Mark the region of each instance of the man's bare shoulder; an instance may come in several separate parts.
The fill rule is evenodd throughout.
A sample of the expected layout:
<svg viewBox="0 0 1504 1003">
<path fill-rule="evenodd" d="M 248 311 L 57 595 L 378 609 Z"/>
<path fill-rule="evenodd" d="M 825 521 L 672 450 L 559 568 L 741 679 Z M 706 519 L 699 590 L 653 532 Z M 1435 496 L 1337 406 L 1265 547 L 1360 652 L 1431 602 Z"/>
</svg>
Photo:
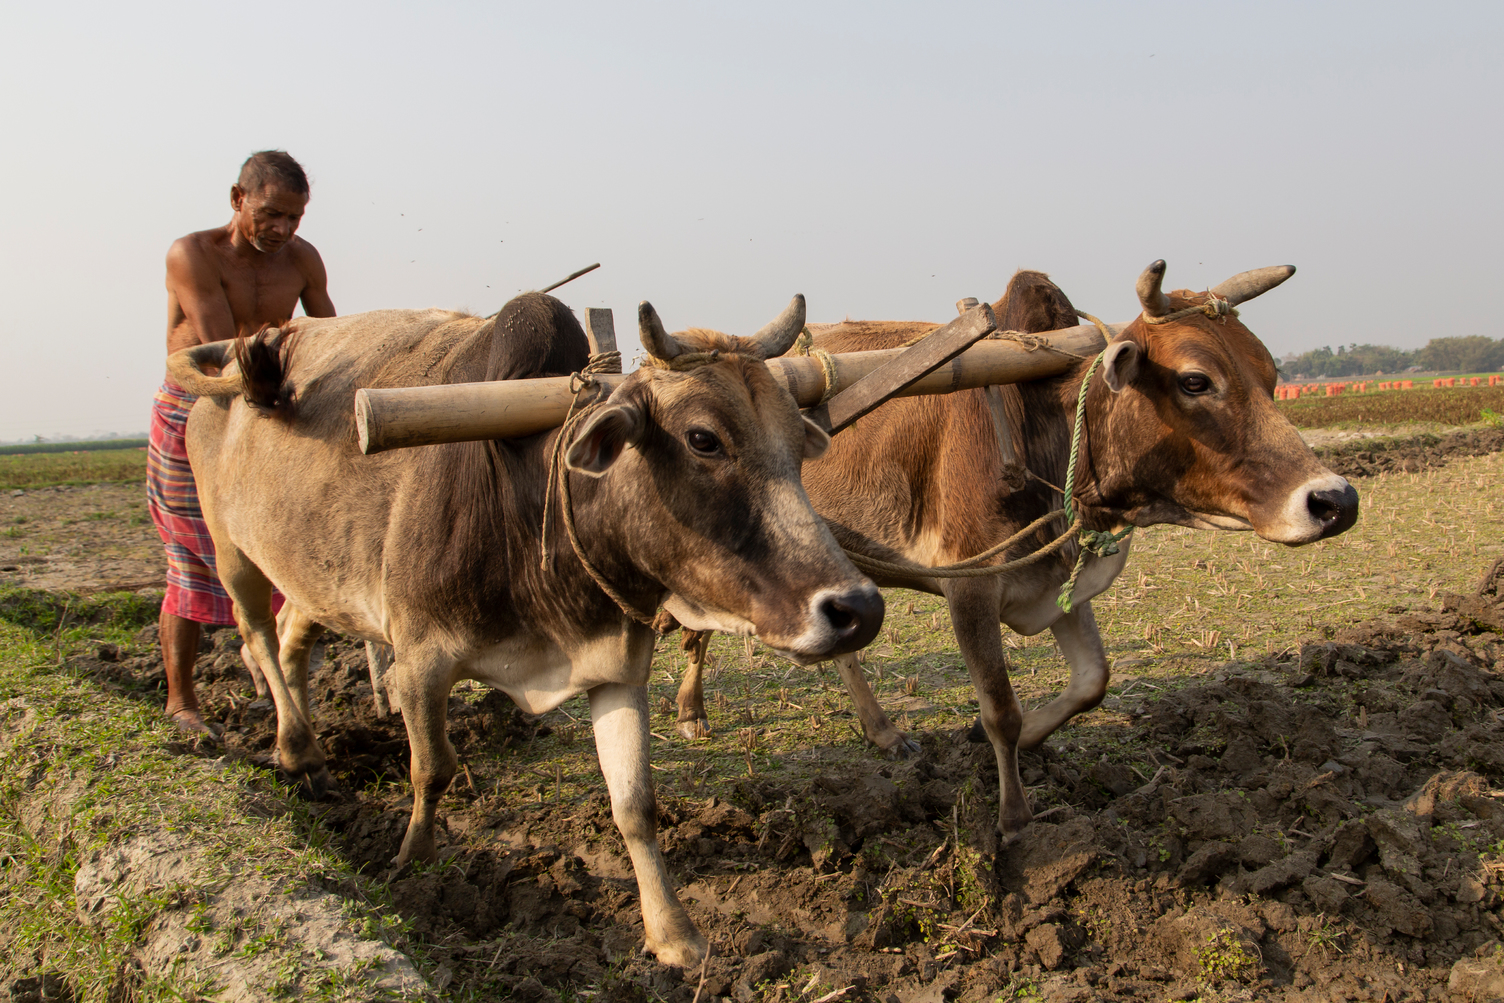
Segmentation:
<svg viewBox="0 0 1504 1003">
<path fill-rule="evenodd" d="M 312 267 L 323 268 L 322 258 L 314 246 L 302 237 L 294 236 L 288 244 L 286 249 L 302 271 Z"/>
<path fill-rule="evenodd" d="M 167 252 L 166 261 L 169 279 L 193 276 L 200 279 L 219 275 L 219 247 L 228 239 L 224 226 L 208 230 L 193 232 L 175 240 Z"/>
</svg>

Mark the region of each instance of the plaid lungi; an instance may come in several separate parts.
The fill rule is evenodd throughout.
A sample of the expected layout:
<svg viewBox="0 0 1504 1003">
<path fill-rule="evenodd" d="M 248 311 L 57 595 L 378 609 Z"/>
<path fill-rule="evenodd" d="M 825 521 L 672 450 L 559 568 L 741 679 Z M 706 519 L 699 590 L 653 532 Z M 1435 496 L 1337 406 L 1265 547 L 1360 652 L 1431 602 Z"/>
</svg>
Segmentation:
<svg viewBox="0 0 1504 1003">
<path fill-rule="evenodd" d="M 201 624 L 234 625 L 233 603 L 216 574 L 214 545 L 200 507 L 184 441 L 186 420 L 196 398 L 170 382 L 164 382 L 154 399 L 149 432 L 147 479 L 148 509 L 166 548 L 168 566 L 163 611 Z M 280 608 L 281 596 L 274 593 L 273 608 Z"/>
</svg>

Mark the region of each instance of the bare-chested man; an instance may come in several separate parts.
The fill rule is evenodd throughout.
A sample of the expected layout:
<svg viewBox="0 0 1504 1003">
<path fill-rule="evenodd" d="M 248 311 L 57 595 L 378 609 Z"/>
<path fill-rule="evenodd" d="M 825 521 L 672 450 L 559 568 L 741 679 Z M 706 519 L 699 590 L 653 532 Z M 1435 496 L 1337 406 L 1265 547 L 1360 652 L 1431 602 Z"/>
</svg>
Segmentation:
<svg viewBox="0 0 1504 1003">
<path fill-rule="evenodd" d="M 190 234 L 175 241 L 167 254 L 168 354 L 202 343 L 252 335 L 265 326 L 288 321 L 300 301 L 308 317 L 334 316 L 324 264 L 314 247 L 295 235 L 309 198 L 309 185 L 302 167 L 284 151 L 261 151 L 248 158 L 230 192 L 233 217 L 225 226 Z M 213 544 L 202 517 L 183 441 L 186 419 L 195 399 L 167 381 L 155 396 L 148 455 L 148 500 L 151 513 L 167 548 L 167 589 L 158 623 L 168 686 L 166 713 L 184 731 L 211 732 L 201 715 L 192 676 L 203 624 L 234 624 L 233 607 L 215 572 Z"/>
</svg>

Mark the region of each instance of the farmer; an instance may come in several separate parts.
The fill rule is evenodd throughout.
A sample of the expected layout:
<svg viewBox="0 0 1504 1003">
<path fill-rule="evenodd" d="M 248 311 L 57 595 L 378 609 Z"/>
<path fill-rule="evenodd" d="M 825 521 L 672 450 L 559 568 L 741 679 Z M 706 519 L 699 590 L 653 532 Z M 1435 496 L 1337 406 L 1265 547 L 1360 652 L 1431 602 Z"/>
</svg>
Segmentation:
<svg viewBox="0 0 1504 1003">
<path fill-rule="evenodd" d="M 168 301 L 167 354 L 212 341 L 252 335 L 263 327 L 288 321 L 300 301 L 308 317 L 334 317 L 324 264 L 313 246 L 295 235 L 309 198 L 309 182 L 299 163 L 284 151 L 267 150 L 248 157 L 230 191 L 233 218 L 222 227 L 192 233 L 173 242 L 166 259 Z M 166 713 L 183 731 L 214 734 L 201 715 L 192 677 L 203 625 L 234 624 L 232 604 L 216 575 L 213 545 L 200 509 L 184 443 L 185 423 L 195 399 L 167 380 L 155 396 L 150 428 L 147 482 L 149 510 L 166 546 L 168 570 L 159 626 L 168 690 Z M 261 675 L 247 648 L 241 651 L 254 678 Z"/>
</svg>

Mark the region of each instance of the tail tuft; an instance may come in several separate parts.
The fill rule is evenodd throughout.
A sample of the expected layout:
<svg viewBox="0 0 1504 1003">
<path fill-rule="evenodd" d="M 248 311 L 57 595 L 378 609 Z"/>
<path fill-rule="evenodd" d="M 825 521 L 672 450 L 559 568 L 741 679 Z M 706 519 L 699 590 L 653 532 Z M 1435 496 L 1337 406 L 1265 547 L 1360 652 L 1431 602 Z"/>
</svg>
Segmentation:
<svg viewBox="0 0 1504 1003">
<path fill-rule="evenodd" d="M 290 418 L 295 404 L 293 387 L 285 380 L 294 348 L 293 335 L 284 335 L 279 328 L 267 325 L 250 338 L 237 338 L 234 343 L 234 357 L 239 369 L 244 399 L 263 416 Z"/>
</svg>

